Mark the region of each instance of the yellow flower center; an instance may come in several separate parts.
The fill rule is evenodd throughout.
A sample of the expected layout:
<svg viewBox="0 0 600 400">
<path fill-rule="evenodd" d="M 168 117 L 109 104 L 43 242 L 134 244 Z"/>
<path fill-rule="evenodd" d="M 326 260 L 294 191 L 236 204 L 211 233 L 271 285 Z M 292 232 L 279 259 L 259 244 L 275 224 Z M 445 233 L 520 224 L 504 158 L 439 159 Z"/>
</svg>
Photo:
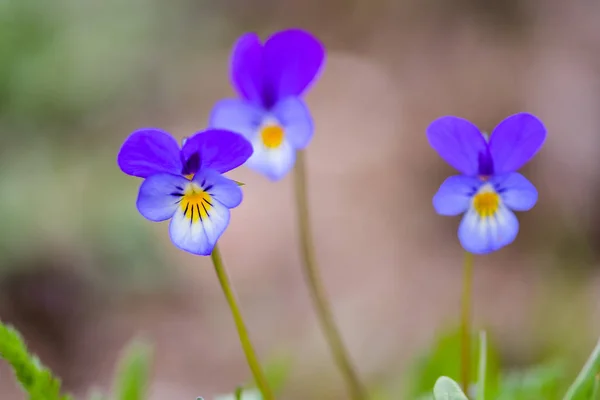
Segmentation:
<svg viewBox="0 0 600 400">
<path fill-rule="evenodd" d="M 475 210 L 481 218 L 484 218 L 492 216 L 496 213 L 499 208 L 500 204 L 500 198 L 498 194 L 494 191 L 482 191 L 474 196 L 473 205 Z"/>
<path fill-rule="evenodd" d="M 186 189 L 181 200 L 180 205 L 185 217 L 193 223 L 204 220 L 210 216 L 210 212 L 213 206 L 210 194 L 203 190 L 198 186 L 194 184 L 190 184 Z"/>
<path fill-rule="evenodd" d="M 282 127 L 278 125 L 267 125 L 262 128 L 260 132 L 261 138 L 265 147 L 269 149 L 274 149 L 279 147 L 282 143 L 285 135 L 284 131 Z"/>
</svg>

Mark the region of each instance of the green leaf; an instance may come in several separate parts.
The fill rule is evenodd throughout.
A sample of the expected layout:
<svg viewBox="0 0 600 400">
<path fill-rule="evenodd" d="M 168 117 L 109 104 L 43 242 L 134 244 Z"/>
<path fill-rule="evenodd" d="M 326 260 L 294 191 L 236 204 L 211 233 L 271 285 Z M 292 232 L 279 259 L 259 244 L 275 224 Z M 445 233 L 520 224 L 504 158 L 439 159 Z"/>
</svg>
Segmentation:
<svg viewBox="0 0 600 400">
<path fill-rule="evenodd" d="M 403 398 L 412 399 L 418 398 L 425 393 L 431 393 L 431 389 L 441 375 L 456 380 L 460 379 L 461 373 L 460 369 L 461 351 L 461 329 L 454 329 L 446 332 L 441 332 L 429 350 L 419 358 L 409 370 L 405 383 L 406 391 Z M 492 341 L 487 338 L 487 346 L 485 380 L 485 399 L 494 399 L 497 393 L 500 370 L 499 358 Z M 472 368 L 470 376 L 474 378 L 478 375 L 478 368 L 479 350 L 476 335 L 472 335 L 472 357 L 471 364 Z"/>
<path fill-rule="evenodd" d="M 591 400 L 599 400 L 600 398 L 600 375 L 596 374 L 595 376 L 593 390 L 591 398 Z"/>
<path fill-rule="evenodd" d="M 587 361 L 583 368 L 573 383 L 569 388 L 563 400 L 585 400 L 592 399 L 592 395 L 597 377 L 600 372 L 600 341 L 599 341 Z"/>
<path fill-rule="evenodd" d="M 549 364 L 535 366 L 525 370 L 519 371 L 514 371 L 503 375 L 499 387 L 499 396 L 494 400 L 529 400 L 533 399 L 556 400 L 560 399 L 560 380 L 564 369 L 562 365 L 558 363 L 547 363 Z"/>
<path fill-rule="evenodd" d="M 448 377 L 442 376 L 436 382 L 433 391 L 435 400 L 468 400 L 467 396 L 463 392 L 460 387 L 455 381 Z"/>
<path fill-rule="evenodd" d="M 243 186 L 246 184 L 235 180 L 232 180 L 239 186 Z"/>
<path fill-rule="evenodd" d="M 235 391 L 235 400 L 242 400 L 243 388 L 241 387 L 237 387 Z"/>
<path fill-rule="evenodd" d="M 28 393 L 30 400 L 72 400 L 72 396 L 60 394 L 60 380 L 54 376 L 50 370 L 43 366 L 39 359 L 28 351 L 27 347 L 23 339 L 15 329 L 0 322 L 0 357 L 4 359 L 10 364 L 17 379 L 24 391 Z"/>
<path fill-rule="evenodd" d="M 290 356 L 285 354 L 280 354 L 280 355 L 272 357 L 266 364 L 264 369 L 265 375 L 270 387 L 274 393 L 278 393 L 283 389 L 291 371 L 292 364 L 292 360 Z"/>
<path fill-rule="evenodd" d="M 276 394 L 282 390 L 288 378 L 291 371 L 292 359 L 288 354 L 279 354 L 271 357 L 265 364 L 264 369 L 265 377 L 272 391 Z M 244 386 L 247 389 L 257 387 L 253 379 L 248 384 Z"/>
<path fill-rule="evenodd" d="M 115 379 L 116 387 L 116 399 L 121 400 L 145 400 L 149 377 L 149 368 L 152 356 L 152 350 L 150 345 L 141 340 L 136 340 L 126 349 L 121 358 Z"/>
</svg>

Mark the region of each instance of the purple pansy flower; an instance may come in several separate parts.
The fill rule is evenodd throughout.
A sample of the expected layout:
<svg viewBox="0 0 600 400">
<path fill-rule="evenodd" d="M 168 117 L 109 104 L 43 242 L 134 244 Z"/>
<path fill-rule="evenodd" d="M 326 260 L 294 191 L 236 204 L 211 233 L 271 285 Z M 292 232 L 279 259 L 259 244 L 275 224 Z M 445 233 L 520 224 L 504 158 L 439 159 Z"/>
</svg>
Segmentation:
<svg viewBox="0 0 600 400">
<path fill-rule="evenodd" d="M 428 127 L 427 134 L 430 144 L 444 160 L 463 174 L 452 176 L 445 180 L 433 199 L 433 205 L 438 214 L 451 216 L 465 213 L 458 229 L 459 240 L 464 249 L 474 254 L 483 254 L 495 251 L 513 242 L 519 230 L 519 223 L 513 211 L 527 211 L 535 205 L 538 197 L 536 188 L 523 176 L 516 172 L 538 152 L 546 138 L 546 129 L 540 120 L 531 114 L 520 113 L 507 118 L 496 127 L 488 138 L 472 122 L 456 117 L 448 116 L 437 119 Z"/>
<path fill-rule="evenodd" d="M 263 44 L 255 33 L 248 33 L 242 36 L 234 46 L 231 63 L 231 79 L 239 98 L 222 100 L 215 105 L 210 117 L 209 126 L 239 132 L 252 142 L 254 152 L 246 164 L 251 168 L 265 175 L 272 180 L 279 180 L 294 166 L 297 150 L 305 148 L 309 143 L 313 135 L 313 122 L 309 110 L 301 97 L 311 85 L 321 70 L 325 56 L 324 46 L 312 35 L 302 30 L 292 29 L 276 33 Z"/>
<path fill-rule="evenodd" d="M 186 140 L 181 148 L 171 135 L 161 130 L 149 128 L 136 131 L 130 135 L 123 145 L 118 156 L 118 164 L 124 173 L 145 179 L 140 188 L 137 203 L 138 210 L 148 220 L 157 222 L 170 219 L 170 237 L 174 244 L 181 249 L 197 255 L 209 255 L 228 225 L 230 217 L 230 209 L 239 205 L 242 200 L 242 191 L 237 183 L 221 175 L 243 164 L 252 154 L 251 144 L 239 134 L 222 130 L 209 130 L 197 133 Z"/>
</svg>

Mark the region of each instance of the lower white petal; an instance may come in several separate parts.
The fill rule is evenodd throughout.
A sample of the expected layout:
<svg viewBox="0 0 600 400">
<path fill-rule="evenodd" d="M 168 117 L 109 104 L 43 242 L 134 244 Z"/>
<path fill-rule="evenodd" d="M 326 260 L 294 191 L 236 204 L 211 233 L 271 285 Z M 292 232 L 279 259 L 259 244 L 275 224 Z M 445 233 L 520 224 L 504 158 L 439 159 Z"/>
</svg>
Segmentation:
<svg viewBox="0 0 600 400">
<path fill-rule="evenodd" d="M 193 207 L 194 211 L 186 210 L 182 207 L 178 208 L 173 217 L 170 224 L 170 237 L 174 244 L 181 249 L 197 255 L 210 255 L 217 241 L 224 232 L 229 222 L 230 216 L 230 212 L 228 208 L 213 198 L 209 208 L 207 205 L 206 210 L 199 208 Z"/>
<path fill-rule="evenodd" d="M 513 242 L 517 235 L 519 228 L 519 222 L 513 212 L 509 210 L 506 206 L 501 205 L 493 215 L 482 217 L 472 206 L 464 216 L 459 227 L 458 234 L 461 244 L 465 250 L 475 254 L 486 254 L 497 250 Z"/>
<path fill-rule="evenodd" d="M 285 138 L 277 148 L 269 148 L 265 146 L 259 134 L 252 141 L 254 151 L 253 154 L 246 163 L 248 167 L 267 176 L 270 180 L 278 180 L 282 178 L 293 168 L 296 157 L 296 151 Z"/>
</svg>

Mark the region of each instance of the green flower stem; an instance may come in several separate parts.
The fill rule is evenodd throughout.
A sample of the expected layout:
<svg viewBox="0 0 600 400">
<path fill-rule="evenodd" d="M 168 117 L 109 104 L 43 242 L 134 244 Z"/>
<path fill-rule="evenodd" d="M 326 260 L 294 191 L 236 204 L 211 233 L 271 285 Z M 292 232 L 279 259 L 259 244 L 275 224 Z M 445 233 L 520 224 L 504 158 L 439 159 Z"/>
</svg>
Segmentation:
<svg viewBox="0 0 600 400">
<path fill-rule="evenodd" d="M 461 382 L 463 391 L 468 397 L 470 383 L 471 361 L 471 314 L 472 292 L 473 266 L 473 254 L 466 252 L 464 261 L 463 278 L 463 288 L 461 314 Z"/>
<path fill-rule="evenodd" d="M 316 259 L 311 231 L 307 191 L 307 184 L 304 153 L 300 150 L 297 154 L 295 170 L 295 185 L 301 252 L 303 259 L 303 270 L 314 304 L 318 318 L 336 364 L 344 378 L 352 399 L 357 400 L 363 400 L 367 398 L 366 390 L 360 381 L 357 373 L 353 367 L 336 325 L 325 293 L 325 289 L 319 274 Z"/>
<path fill-rule="evenodd" d="M 217 276 L 232 313 L 233 317 L 238 333 L 242 347 L 246 356 L 249 367 L 252 372 L 256 383 L 262 395 L 262 400 L 274 400 L 274 397 L 269 386 L 261 367 L 252 344 L 250 340 L 248 331 L 246 327 L 238 304 L 222 260 L 220 252 L 216 244 L 211 256 Z"/>
</svg>

